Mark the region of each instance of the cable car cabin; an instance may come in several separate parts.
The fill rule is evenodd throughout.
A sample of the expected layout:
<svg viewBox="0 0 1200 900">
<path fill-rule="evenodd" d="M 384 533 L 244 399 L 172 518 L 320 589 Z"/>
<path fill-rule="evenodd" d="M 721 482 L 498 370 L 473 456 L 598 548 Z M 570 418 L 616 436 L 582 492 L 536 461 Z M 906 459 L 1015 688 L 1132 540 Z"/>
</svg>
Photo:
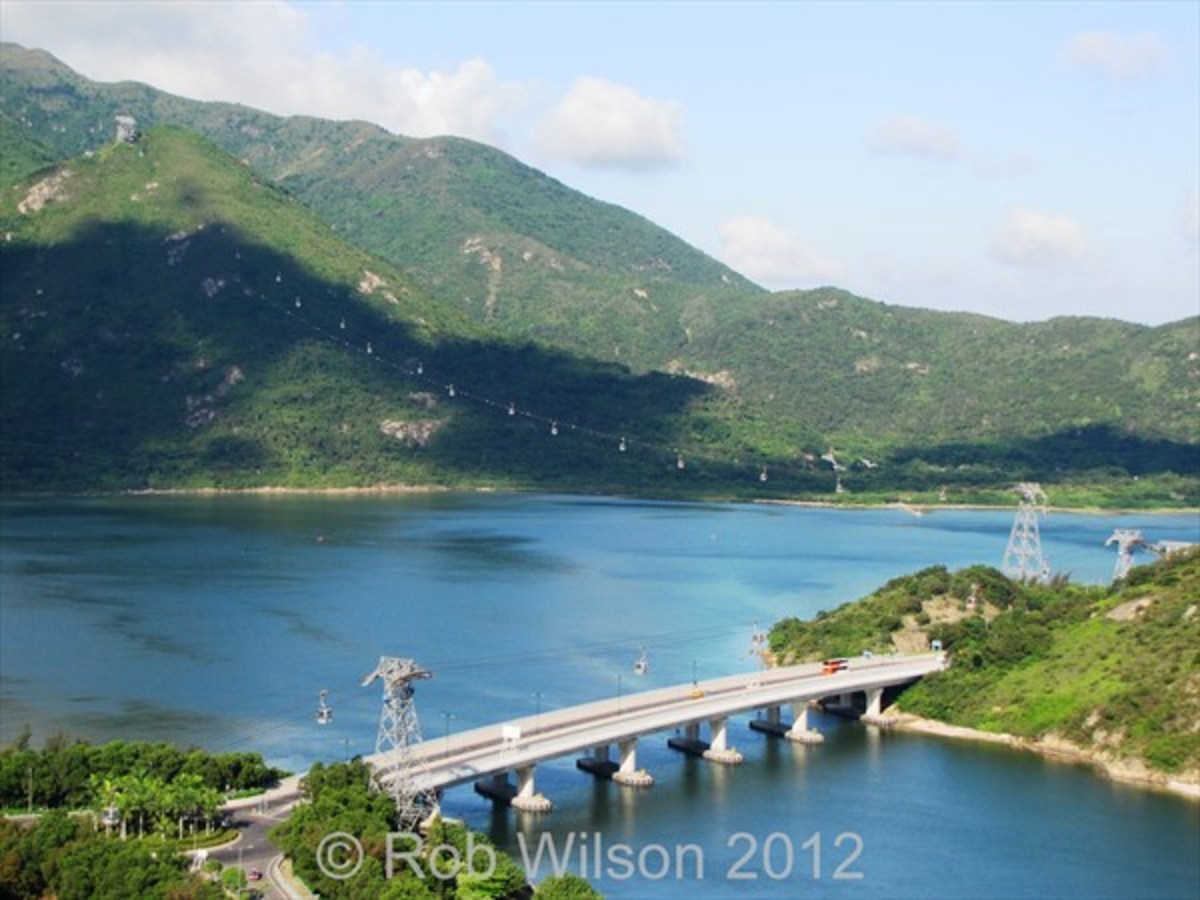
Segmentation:
<svg viewBox="0 0 1200 900">
<path fill-rule="evenodd" d="M 825 659 L 822 663 L 822 675 L 831 675 L 846 670 L 849 666 L 849 660 L 846 658 Z"/>
<path fill-rule="evenodd" d="M 333 709 L 327 705 L 326 698 L 328 694 L 328 690 L 322 690 L 319 694 L 319 704 L 315 716 L 316 722 L 320 725 L 327 725 L 332 721 L 333 715 Z"/>
<path fill-rule="evenodd" d="M 635 662 L 633 668 L 634 673 L 638 675 L 645 675 L 648 671 L 648 665 L 647 652 L 645 648 L 642 648 L 639 658 Z"/>
</svg>

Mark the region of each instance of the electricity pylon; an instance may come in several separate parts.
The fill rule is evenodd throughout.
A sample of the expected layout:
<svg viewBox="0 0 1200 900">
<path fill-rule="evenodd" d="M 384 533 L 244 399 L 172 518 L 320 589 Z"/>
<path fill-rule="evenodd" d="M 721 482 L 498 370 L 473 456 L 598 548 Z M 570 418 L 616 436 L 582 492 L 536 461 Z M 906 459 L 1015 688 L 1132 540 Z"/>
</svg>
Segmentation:
<svg viewBox="0 0 1200 900">
<path fill-rule="evenodd" d="M 422 668 L 411 659 L 383 656 L 374 670 L 363 679 L 362 685 L 367 686 L 379 678 L 383 683 L 383 702 L 376 744 L 376 754 L 386 754 L 387 763 L 377 775 L 379 782 L 392 796 L 396 804 L 398 824 L 402 827 L 418 826 L 438 805 L 435 792 L 418 784 L 417 779 L 426 769 L 414 759 L 413 749 L 423 741 L 414 703 L 414 681 L 432 677 L 432 673 Z"/>
<path fill-rule="evenodd" d="M 1039 517 L 1044 514 L 1046 495 L 1038 483 L 1020 483 L 1013 488 L 1021 497 L 1003 560 L 1002 569 L 1007 576 L 1018 581 L 1036 581 L 1046 579 L 1050 573 L 1049 563 L 1042 551 L 1039 527 Z"/>
<path fill-rule="evenodd" d="M 1124 578 L 1132 568 L 1134 554 L 1137 548 L 1147 546 L 1142 531 L 1135 529 L 1123 529 L 1119 528 L 1114 530 L 1112 534 L 1105 542 L 1105 547 L 1116 543 L 1118 554 L 1113 576 L 1114 581 Z"/>
</svg>

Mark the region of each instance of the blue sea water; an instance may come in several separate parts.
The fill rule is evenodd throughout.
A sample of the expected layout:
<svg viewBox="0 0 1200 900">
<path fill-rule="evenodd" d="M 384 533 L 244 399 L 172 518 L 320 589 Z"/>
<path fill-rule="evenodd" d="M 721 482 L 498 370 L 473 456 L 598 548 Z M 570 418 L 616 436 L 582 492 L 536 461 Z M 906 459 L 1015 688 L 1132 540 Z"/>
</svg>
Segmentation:
<svg viewBox="0 0 1200 900">
<path fill-rule="evenodd" d="M 165 739 L 220 749 L 255 749 L 288 769 L 373 750 L 380 697 L 359 684 L 381 655 L 412 656 L 435 673 L 417 692 L 426 737 L 625 691 L 752 669 L 750 634 L 785 615 L 805 616 L 862 596 L 892 577 L 930 565 L 1000 564 L 1012 516 L 1004 511 L 829 510 L 789 506 L 668 503 L 560 496 L 475 495 L 138 497 L 3 501 L 0 505 L 0 740 L 11 740 L 27 723 L 40 736 L 61 728 L 73 736 Z M 555 813 L 536 819 L 500 812 L 465 788 L 448 794 L 446 810 L 487 831 L 515 855 L 544 835 L 594 863 L 597 843 L 624 843 L 647 864 L 628 879 L 604 865 L 592 873 L 610 896 L 1193 896 L 1200 877 L 1198 805 L 1106 782 L 1086 770 L 1009 751 L 905 734 L 879 734 L 854 724 L 823 720 L 828 742 L 819 748 L 792 747 L 733 724 L 733 740 L 748 759 L 735 770 L 682 758 L 652 740 L 643 741 L 638 761 L 656 775 L 656 786 L 640 793 L 586 779 L 568 759 L 538 768 L 538 788 L 556 801 Z M 1041 527 L 1051 566 L 1078 581 L 1107 581 L 1116 556 L 1103 542 L 1115 527 L 1141 528 L 1150 539 L 1200 540 L 1196 516 L 1050 514 Z M 668 851 L 684 843 L 703 849 L 705 869 L 676 872 Z M 335 722 L 322 728 L 312 718 L 320 689 L 328 689 Z M 642 678 L 631 671 L 641 646 L 646 648 L 651 670 Z"/>
</svg>

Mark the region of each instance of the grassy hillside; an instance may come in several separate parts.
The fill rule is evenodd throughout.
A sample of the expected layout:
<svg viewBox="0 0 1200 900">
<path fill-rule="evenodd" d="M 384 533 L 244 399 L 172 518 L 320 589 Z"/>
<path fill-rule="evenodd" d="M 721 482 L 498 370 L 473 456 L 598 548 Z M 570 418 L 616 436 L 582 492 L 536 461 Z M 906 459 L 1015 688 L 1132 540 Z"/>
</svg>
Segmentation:
<svg viewBox="0 0 1200 900">
<path fill-rule="evenodd" d="M 628 430 L 672 458 L 676 446 L 705 465 L 686 471 L 705 489 L 736 493 L 766 465 L 772 491 L 833 490 L 833 472 L 819 456 L 833 447 L 849 499 L 935 501 L 944 487 L 953 502 L 1007 501 L 1003 489 L 1017 479 L 1053 484 L 1053 503 L 1140 506 L 1200 505 L 1200 359 L 1200 318 L 1156 328 L 1098 319 L 1063 319 L 1023 326 L 978 316 L 893 307 L 832 289 L 768 294 L 639 216 L 583 196 L 492 148 L 461 139 L 414 140 L 365 123 L 277 117 L 236 105 L 188 101 L 137 83 L 99 84 L 81 77 L 46 53 L 0 44 L 0 139 L 8 174 L 31 173 L 47 160 L 95 151 L 111 138 L 115 113 L 133 113 L 144 126 L 169 121 L 202 132 L 259 176 L 260 196 L 297 197 L 326 223 L 310 225 L 325 243 L 340 238 L 371 253 L 392 284 L 404 284 L 426 324 L 455 321 L 451 332 L 504 347 L 531 340 L 525 364 L 542 352 L 557 362 L 484 379 L 494 390 L 559 416 L 579 407 L 574 395 L 591 382 L 561 371 L 606 372 L 588 405 L 605 410 L 586 421 L 609 435 Z M 474 454 L 493 462 L 465 466 L 476 476 L 514 473 L 519 483 L 543 483 L 547 476 L 590 490 L 625 485 L 627 472 L 598 454 L 595 467 L 521 456 L 497 462 L 495 448 Z M 293 247 L 285 236 L 257 236 L 274 214 L 240 220 L 238 240 L 264 242 L 347 291 L 362 277 L 307 258 L 321 242 Z M 605 379 L 655 371 L 693 376 L 628 383 L 666 386 L 667 409 L 611 394 Z M 92 219 L 142 224 L 106 209 Z M 340 415 L 318 392 L 319 418 Z M 572 356 L 615 362 L 620 368 L 573 361 Z M 485 428 L 470 438 L 490 443 Z"/>
<path fill-rule="evenodd" d="M 56 155 L 31 136 L 26 129 L 20 127 L 0 111 L 0 184 L 8 184 L 53 162 Z"/>
<path fill-rule="evenodd" d="M 699 381 L 663 374 L 634 375 L 617 366 L 589 362 L 535 345 L 498 339 L 383 261 L 348 245 L 298 203 L 196 134 L 165 127 L 149 130 L 137 144 L 110 144 L 88 156 L 40 172 L 0 194 L 0 272 L 0 482 L 5 490 L 284 485 L 301 487 L 413 483 L 491 485 L 678 495 L 785 493 L 826 488 L 827 475 L 801 468 L 761 484 L 754 469 L 721 455 L 677 468 L 674 448 L 694 448 L 714 413 L 713 388 Z M 617 449 L 618 435 L 630 435 L 626 452 Z"/>
<path fill-rule="evenodd" d="M 776 294 L 747 307 L 731 307 L 699 334 L 693 352 L 696 370 L 726 370 L 738 394 L 754 398 L 775 423 L 799 423 L 824 436 L 849 468 L 843 479 L 856 494 L 881 489 L 898 481 L 913 491 L 935 492 L 940 484 L 958 485 L 958 493 L 1016 478 L 1060 484 L 1060 498 L 1073 494 L 1073 484 L 1088 483 L 1093 500 L 1127 502 L 1144 490 L 1165 502 L 1200 502 L 1194 479 L 1200 474 L 1200 359 L 1200 318 L 1152 328 L 1113 320 L 1059 318 L 1044 323 L 1016 324 L 985 317 L 894 307 L 828 288 Z M 1184 478 L 1150 478 L 1167 472 Z"/>
<path fill-rule="evenodd" d="M 991 568 L 977 567 L 952 574 L 939 566 L 893 580 L 869 597 L 819 616 L 815 621 L 783 620 L 771 630 L 771 648 L 784 661 L 859 654 L 864 650 L 916 649 L 937 638 L 952 655 L 952 667 L 907 689 L 898 702 L 903 710 L 956 725 L 1031 738 L 1056 736 L 1118 760 L 1138 759 L 1160 772 L 1200 772 L 1200 560 L 1200 549 L 1133 570 L 1124 580 L 1108 588 L 1060 584 L 1045 586 L 1013 583 Z"/>
<path fill-rule="evenodd" d="M 627 210 L 589 198 L 493 148 L 460 138 L 411 139 L 362 122 L 336 122 L 303 117 L 281 118 L 233 104 L 191 102 L 137 83 L 101 84 L 82 78 L 48 54 L 0 44 L 0 109 L 68 157 L 83 153 L 111 134 L 116 113 L 132 113 L 143 126 L 167 122 L 197 130 L 301 199 L 351 241 L 405 269 L 472 318 L 505 328 L 508 332 L 645 369 L 663 365 L 687 343 L 686 319 L 695 308 L 714 309 L 741 295 L 763 295 L 762 290 L 663 229 Z"/>
<path fill-rule="evenodd" d="M 708 366 L 723 365 L 743 375 L 745 390 L 758 394 L 774 392 L 777 411 L 849 441 L 879 436 L 924 444 L 931 433 L 954 443 L 976 443 L 1105 424 L 1154 438 L 1198 438 L 1200 431 L 1195 412 L 1200 399 L 1200 363 L 1194 355 L 1200 344 L 1200 318 L 1153 328 L 1113 320 L 1060 318 L 1043 323 L 1017 324 L 975 315 L 946 313 L 889 306 L 833 289 L 778 293 L 751 306 L 730 309 L 698 339 L 692 355 Z M 803 384 L 804 390 L 787 390 L 785 386 Z"/>
</svg>

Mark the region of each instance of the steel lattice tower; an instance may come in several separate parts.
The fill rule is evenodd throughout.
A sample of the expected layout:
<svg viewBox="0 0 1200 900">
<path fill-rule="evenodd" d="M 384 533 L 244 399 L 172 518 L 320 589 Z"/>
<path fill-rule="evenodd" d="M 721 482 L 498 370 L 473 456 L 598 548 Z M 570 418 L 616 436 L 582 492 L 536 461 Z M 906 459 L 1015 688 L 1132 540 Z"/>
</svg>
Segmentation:
<svg viewBox="0 0 1200 900">
<path fill-rule="evenodd" d="M 1113 575 L 1114 581 L 1124 578 L 1132 568 L 1134 553 L 1138 547 L 1147 547 L 1142 531 L 1135 529 L 1123 529 L 1117 528 L 1105 542 L 1105 546 L 1117 545 L 1118 555 Z"/>
<path fill-rule="evenodd" d="M 411 659 L 385 656 L 380 658 L 377 668 L 363 679 L 362 686 L 368 686 L 377 679 L 383 682 L 383 702 L 376 744 L 376 754 L 387 754 L 388 763 L 377 773 L 378 782 L 394 797 L 400 827 L 416 827 L 438 806 L 434 791 L 416 786 L 416 779 L 424 770 L 423 766 L 413 760 L 412 750 L 422 739 L 414 702 L 414 681 L 432 677 L 432 673 L 422 668 Z"/>
<path fill-rule="evenodd" d="M 1012 579 L 1022 581 L 1028 580 L 1035 581 L 1047 578 L 1050 572 L 1049 562 L 1043 554 L 1040 537 L 1039 518 L 1044 513 L 1046 496 L 1038 483 L 1020 483 L 1013 488 L 1021 497 L 1006 549 L 1002 566 L 1003 572 Z"/>
</svg>

